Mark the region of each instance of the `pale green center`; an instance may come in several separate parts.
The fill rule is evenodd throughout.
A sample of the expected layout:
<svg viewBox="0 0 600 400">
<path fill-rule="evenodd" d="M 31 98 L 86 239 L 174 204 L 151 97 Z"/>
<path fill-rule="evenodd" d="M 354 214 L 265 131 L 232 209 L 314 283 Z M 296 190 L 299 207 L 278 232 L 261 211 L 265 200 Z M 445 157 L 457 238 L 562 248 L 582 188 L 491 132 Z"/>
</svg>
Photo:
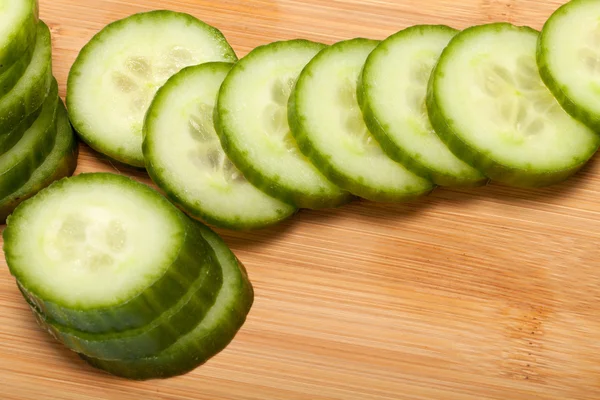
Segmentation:
<svg viewBox="0 0 600 400">
<path fill-rule="evenodd" d="M 264 132 L 271 138 L 282 142 L 287 152 L 293 153 L 297 151 L 297 147 L 289 127 L 287 115 L 287 106 L 290 95 L 295 84 L 295 80 L 292 78 L 276 79 L 271 90 L 271 97 L 263 111 L 263 119 L 265 128 Z"/>
<path fill-rule="evenodd" d="M 347 141 L 346 142 L 347 147 L 357 154 L 362 154 L 375 152 L 379 149 L 365 123 L 360 109 L 358 105 L 356 90 L 357 83 L 348 78 L 344 78 L 338 89 L 338 99 L 341 106 L 341 112 L 342 124 Z"/>
</svg>

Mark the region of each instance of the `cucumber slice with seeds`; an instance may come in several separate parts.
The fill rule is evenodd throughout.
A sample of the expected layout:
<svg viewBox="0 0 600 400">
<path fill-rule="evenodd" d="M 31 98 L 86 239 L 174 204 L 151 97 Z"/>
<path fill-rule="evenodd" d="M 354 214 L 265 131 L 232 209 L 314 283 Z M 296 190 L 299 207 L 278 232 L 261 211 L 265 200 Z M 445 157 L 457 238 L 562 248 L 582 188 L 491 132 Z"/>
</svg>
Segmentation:
<svg viewBox="0 0 600 400">
<path fill-rule="evenodd" d="M 339 42 L 323 50 L 307 64 L 299 77 L 289 103 L 289 119 L 292 132 L 302 152 L 333 182 L 357 196 L 376 201 L 395 201 L 412 199 L 430 192 L 433 188 L 433 183 L 414 174 L 385 155 L 380 146 L 373 138 L 365 125 L 356 97 L 358 78 L 367 57 L 379 42 L 360 38 Z"/>
<path fill-rule="evenodd" d="M 428 92 L 428 109 L 432 125 L 445 143 L 456 155 L 494 180 L 515 186 L 532 187 L 549 185 L 565 180 L 585 164 L 596 151 L 600 142 L 600 136 L 572 118 L 563 110 L 542 82 L 535 61 L 535 55 L 538 32 L 528 27 L 517 27 L 507 23 L 497 23 L 468 28 L 455 36 L 443 52 L 433 73 Z"/>
<path fill-rule="evenodd" d="M 150 107 L 145 120 L 143 150 L 147 170 L 153 181 L 177 204 L 190 215 L 219 227 L 234 229 L 249 229 L 260 228 L 277 223 L 293 214 L 297 209 L 267 195 L 250 184 L 225 155 L 213 126 L 213 111 L 219 88 L 233 64 L 216 62 L 186 68 L 174 76 L 159 90 Z"/>
<path fill-rule="evenodd" d="M 19 206 L 8 219 L 6 228 L 3 233 L 5 257 L 11 273 L 18 279 L 29 300 L 47 316 L 62 325 L 86 332 L 101 333 L 134 329 L 151 323 L 156 317 L 175 305 L 201 273 L 200 265 L 214 255 L 192 221 L 156 191 L 125 176 L 103 173 L 87 173 L 56 182 Z"/>
<path fill-rule="evenodd" d="M 546 22 L 538 39 L 537 54 L 537 62 L 542 79 L 564 109 L 571 115 L 600 133 L 600 104 L 598 100 L 600 93 L 600 3 L 596 0 L 573 0 L 558 8 Z"/>
<path fill-rule="evenodd" d="M 27 50 L 36 41 L 37 28 L 37 24 L 39 16 L 38 0 L 3 0 L 0 4 L 0 75 L 4 74 Z"/>
<path fill-rule="evenodd" d="M 349 202 L 350 196 L 325 178 L 300 152 L 289 130 L 286 109 L 288 98 L 297 77 L 304 67 L 325 45 L 304 40 L 292 40 L 273 43 L 256 48 L 234 66 L 221 86 L 216 111 L 215 126 L 226 154 L 249 182 L 266 193 L 299 208 L 320 208 L 333 207 Z"/>
<path fill-rule="evenodd" d="M 157 90 L 170 77 L 184 67 L 210 61 L 220 61 L 233 62 L 237 60 L 234 52 L 220 31 L 187 14 L 163 10 L 136 14 L 108 25 L 97 34 L 83 48 L 69 72 L 67 92 L 67 106 L 73 126 L 83 140 L 92 148 L 120 162 L 138 167 L 144 167 L 142 148 L 142 132 L 144 116 Z"/>
<path fill-rule="evenodd" d="M 360 77 L 358 92 L 358 101 L 369 130 L 389 157 L 405 166 L 413 172 L 428 179 L 441 186 L 478 186 L 486 183 L 488 179 L 478 171 L 456 157 L 437 136 L 430 124 L 425 103 L 428 82 L 431 72 L 441 53 L 450 40 L 458 31 L 444 25 L 420 25 L 408 28 L 391 36 L 379 44 L 368 57 Z"/>
</svg>

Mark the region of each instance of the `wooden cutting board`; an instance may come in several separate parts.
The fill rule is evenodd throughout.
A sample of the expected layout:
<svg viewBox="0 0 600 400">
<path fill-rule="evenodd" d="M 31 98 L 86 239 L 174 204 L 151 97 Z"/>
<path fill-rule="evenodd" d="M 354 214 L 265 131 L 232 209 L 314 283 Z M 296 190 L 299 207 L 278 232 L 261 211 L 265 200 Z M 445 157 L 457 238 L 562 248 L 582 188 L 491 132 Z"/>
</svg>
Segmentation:
<svg viewBox="0 0 600 400">
<path fill-rule="evenodd" d="M 305 211 L 275 228 L 249 233 L 219 231 L 247 267 L 256 290 L 256 301 L 246 324 L 228 348 L 189 375 L 162 381 L 130 382 L 93 370 L 37 327 L 2 259 L 0 276 L 0 397 L 5 400 L 188 399 L 318 400 L 431 399 L 473 400 L 490 399 L 600 399 L 600 164 L 594 160 L 575 177 L 564 184 L 541 190 L 514 190 L 495 184 L 472 190 L 439 189 L 428 197 L 406 204 L 377 204 L 361 201 L 330 211 Z M 160 8 L 189 12 L 222 30 L 240 56 L 259 45 L 277 40 L 304 38 L 328 43 L 359 36 L 381 39 L 407 26 L 420 23 L 443 23 L 458 28 L 500 20 L 539 28 L 563 0 L 181 0 L 40 0 L 41 16 L 53 30 L 54 70 L 64 97 L 67 73 L 80 48 L 105 24 L 136 12 Z M 83 145 L 77 172 L 102 170 L 134 175 L 149 184 L 147 176 L 112 164 Z"/>
</svg>

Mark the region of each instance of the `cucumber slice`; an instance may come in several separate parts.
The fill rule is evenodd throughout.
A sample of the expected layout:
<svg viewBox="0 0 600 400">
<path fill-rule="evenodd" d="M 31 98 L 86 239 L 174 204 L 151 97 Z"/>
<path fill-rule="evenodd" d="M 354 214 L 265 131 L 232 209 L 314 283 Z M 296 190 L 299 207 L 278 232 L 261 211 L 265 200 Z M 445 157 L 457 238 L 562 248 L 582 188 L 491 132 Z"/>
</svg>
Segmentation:
<svg viewBox="0 0 600 400">
<path fill-rule="evenodd" d="M 47 156 L 52 150 L 54 146 L 56 135 L 56 121 L 55 119 L 58 106 L 58 87 L 57 82 L 53 80 L 52 86 L 38 117 L 17 143 L 6 152 L 0 155 L 0 198 L 4 198 L 12 193 L 25 184 L 30 178 L 33 173 L 44 161 Z"/>
<path fill-rule="evenodd" d="M 31 114 L 41 106 L 47 96 L 53 81 L 52 70 L 52 53 L 51 38 L 49 28 L 44 22 L 40 21 L 37 27 L 36 43 L 31 61 L 24 73 L 16 84 L 4 97 L 0 98 L 0 135 L 12 131 L 26 116 Z"/>
<path fill-rule="evenodd" d="M 138 167 L 144 167 L 142 148 L 142 132 L 144 116 L 158 88 L 162 86 L 168 78 L 184 67 L 210 61 L 236 62 L 237 57 L 221 32 L 190 15 L 166 10 L 160 10 L 136 14 L 110 24 L 93 37 L 84 47 L 78 56 L 69 73 L 67 91 L 67 106 L 72 123 L 80 136 L 90 147 L 120 162 Z"/>
<path fill-rule="evenodd" d="M 7 227 L 3 232 L 5 257 L 11 273 L 16 277 L 31 302 L 49 317 L 59 324 L 86 332 L 101 333 L 134 329 L 151 323 L 156 317 L 175 305 L 201 273 L 200 266 L 214 255 L 190 219 L 156 191 L 125 176 L 105 173 L 87 173 L 55 182 L 32 198 L 20 204 L 7 220 Z"/>
<path fill-rule="evenodd" d="M 31 127 L 39 117 L 43 108 L 43 103 L 42 106 L 32 113 L 27 116 L 13 129 L 10 132 L 0 135 L 0 155 L 6 153 L 16 145 L 21 139 L 24 135 Z"/>
<path fill-rule="evenodd" d="M 556 10 L 546 22 L 539 37 L 537 45 L 537 62 L 542 80 L 565 110 L 572 116 L 600 133 L 600 103 L 598 99 L 600 92 L 600 78 L 598 74 L 600 70 L 600 3 L 596 0 L 574 0 L 565 4 Z"/>
<path fill-rule="evenodd" d="M 379 44 L 368 57 L 361 73 L 357 96 L 364 119 L 370 131 L 389 157 L 405 166 L 410 170 L 440 186 L 479 186 L 487 183 L 487 178 L 478 171 L 456 157 L 444 144 L 435 133 L 429 121 L 425 102 L 428 81 L 432 70 L 443 49 L 458 31 L 443 25 L 418 25 L 403 30 L 391 36 Z"/>
<path fill-rule="evenodd" d="M 56 117 L 57 129 L 57 134 L 54 146 L 52 150 L 41 165 L 35 170 L 27 182 L 17 190 L 6 197 L 0 200 L 0 223 L 4 223 L 8 217 L 20 203 L 32 197 L 45 187 L 49 186 L 53 182 L 73 174 L 77 166 L 78 148 L 77 141 L 68 119 L 67 113 L 60 98 Z"/>
<path fill-rule="evenodd" d="M 0 74 L 0 97 L 1 97 L 8 93 L 16 84 L 20 79 L 30 64 L 33 56 L 33 52 L 35 48 L 35 41 L 27 48 L 20 58 L 13 63 L 10 67 Z M 35 31 L 37 33 L 37 27 Z"/>
<path fill-rule="evenodd" d="M 0 4 L 0 74 L 4 74 L 27 50 L 36 40 L 37 26 L 39 12 L 37 0 L 3 0 Z"/>
<path fill-rule="evenodd" d="M 176 204 L 190 215 L 219 227 L 231 229 L 249 229 L 260 228 L 277 223 L 295 213 L 295 208 L 271 197 L 251 185 L 224 154 L 213 124 L 213 111 L 219 88 L 233 64 L 214 62 L 186 68 L 174 76 L 159 90 L 150 107 L 145 120 L 143 150 L 147 170 L 152 179 L 167 195 Z"/>
<path fill-rule="evenodd" d="M 223 287 L 219 293 L 215 303 L 203 320 L 189 333 L 183 336 L 174 344 L 159 354 L 153 357 L 124 361 L 109 361 L 82 356 L 89 364 L 116 376 L 137 380 L 143 380 L 167 378 L 188 373 L 219 353 L 229 345 L 245 322 L 248 313 L 252 306 L 254 298 L 253 288 L 243 266 L 218 235 L 205 226 L 201 226 L 203 236 L 213 249 L 223 271 Z"/>
<path fill-rule="evenodd" d="M 565 180 L 579 169 L 596 151 L 600 142 L 600 137 L 564 112 L 542 81 L 535 63 L 535 56 L 538 33 L 529 27 L 519 27 L 506 23 L 495 23 L 468 28 L 455 36 L 443 52 L 434 71 L 429 85 L 427 105 L 433 127 L 453 153 L 492 179 L 512 186 L 533 187 L 550 185 Z"/>
<path fill-rule="evenodd" d="M 356 96 L 358 78 L 367 56 L 378 45 L 377 41 L 358 38 L 337 43 L 321 52 L 309 62 L 299 77 L 289 103 L 289 118 L 291 130 L 302 152 L 333 182 L 357 196 L 376 201 L 394 201 L 411 199 L 426 194 L 433 189 L 432 183 L 408 171 L 401 165 L 388 158 L 368 130 L 363 120 Z"/>
<path fill-rule="evenodd" d="M 256 48 L 234 66 L 222 84 L 218 99 L 215 125 L 225 152 L 250 183 L 270 195 L 299 208 L 320 208 L 335 207 L 350 201 L 350 196 L 325 178 L 299 151 L 289 130 L 286 112 L 287 101 L 295 81 L 304 66 L 322 49 L 325 45 L 304 40 L 293 40 L 273 43 Z"/>
</svg>

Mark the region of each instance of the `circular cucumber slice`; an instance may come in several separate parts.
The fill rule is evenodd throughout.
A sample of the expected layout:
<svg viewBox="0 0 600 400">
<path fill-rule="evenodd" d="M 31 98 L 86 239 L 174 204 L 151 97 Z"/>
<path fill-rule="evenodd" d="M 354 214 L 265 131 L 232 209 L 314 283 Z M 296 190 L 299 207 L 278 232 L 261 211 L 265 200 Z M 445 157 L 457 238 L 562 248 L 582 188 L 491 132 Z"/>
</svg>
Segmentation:
<svg viewBox="0 0 600 400">
<path fill-rule="evenodd" d="M 82 356 L 91 366 L 104 370 L 113 375 L 136 380 L 143 380 L 167 378 L 188 373 L 219 353 L 229 345 L 245 322 L 254 300 L 254 291 L 243 266 L 219 236 L 205 226 L 201 226 L 204 238 L 213 249 L 223 272 L 223 285 L 213 306 L 202 321 L 190 332 L 183 336 L 174 344 L 156 356 L 124 361 L 110 361 Z"/>
<path fill-rule="evenodd" d="M 302 152 L 333 182 L 357 196 L 376 201 L 396 201 L 412 199 L 430 192 L 434 185 L 429 181 L 414 174 L 385 155 L 379 144 L 375 141 L 365 125 L 356 97 L 358 77 L 369 53 L 377 46 L 378 42 L 365 39 L 353 39 L 336 43 L 332 46 L 323 50 L 309 62 L 299 77 L 289 103 L 289 119 L 292 132 Z"/>
<path fill-rule="evenodd" d="M 159 315 L 176 304 L 202 272 L 200 266 L 215 256 L 190 219 L 156 191 L 125 176 L 105 173 L 88 173 L 57 181 L 20 205 L 9 217 L 3 234 L 5 255 L 10 271 L 17 279 L 31 302 L 50 318 L 62 325 L 86 332 L 100 333 L 133 329 L 149 324 Z"/>
<path fill-rule="evenodd" d="M 431 72 L 441 53 L 451 39 L 458 31 L 443 25 L 418 25 L 403 30 L 391 36 L 379 44 L 368 57 L 360 77 L 357 95 L 364 119 L 370 131 L 389 157 L 405 166 L 413 172 L 430 180 L 438 186 L 479 186 L 487 183 L 487 178 L 478 171 L 456 157 L 437 136 L 430 124 L 425 102 L 428 82 Z"/>
<path fill-rule="evenodd" d="M 39 16 L 38 0 L 2 0 L 0 3 L 0 75 L 4 74 L 27 50 L 36 41 L 37 28 L 37 24 Z"/>
<path fill-rule="evenodd" d="M 299 151 L 288 125 L 286 106 L 294 84 L 303 67 L 322 49 L 325 45 L 304 40 L 292 40 L 273 43 L 256 48 L 234 66 L 222 84 L 218 99 L 215 126 L 225 153 L 251 184 L 270 195 L 299 208 L 320 208 L 335 207 L 350 201 L 350 195 L 330 182 Z"/>
<path fill-rule="evenodd" d="M 468 28 L 455 36 L 443 52 L 432 76 L 429 87 L 427 105 L 433 127 L 453 153 L 494 180 L 513 186 L 531 187 L 546 186 L 565 180 L 585 164 L 596 151 L 600 142 L 600 137 L 585 126 L 572 118 L 563 110 L 543 83 L 536 67 L 535 56 L 538 33 L 531 28 L 519 27 L 506 23 L 495 23 Z"/>
<path fill-rule="evenodd" d="M 82 139 L 92 148 L 118 161 L 138 167 L 144 167 L 142 148 L 142 132 L 144 116 L 157 90 L 174 74 L 184 67 L 210 61 L 220 61 L 233 62 L 237 60 L 235 53 L 219 30 L 202 22 L 191 15 L 164 10 L 136 14 L 110 24 L 97 33 L 82 49 L 69 73 L 67 91 L 67 106 L 73 126 Z"/>
<path fill-rule="evenodd" d="M 537 62 L 541 77 L 544 82 L 564 109 L 571 115 L 600 133 L 600 3 L 595 0 L 573 0 L 558 8 L 546 22 L 539 37 L 537 45 Z"/>
<path fill-rule="evenodd" d="M 152 179 L 167 195 L 176 204 L 190 215 L 219 227 L 231 229 L 252 229 L 265 227 L 279 222 L 295 213 L 295 208 L 267 195 L 250 184 L 225 155 L 213 125 L 213 112 L 219 88 L 232 66 L 228 63 L 207 63 L 197 66 L 187 67 L 171 78 L 157 93 L 145 118 L 143 150 L 147 170 Z"/>
</svg>

